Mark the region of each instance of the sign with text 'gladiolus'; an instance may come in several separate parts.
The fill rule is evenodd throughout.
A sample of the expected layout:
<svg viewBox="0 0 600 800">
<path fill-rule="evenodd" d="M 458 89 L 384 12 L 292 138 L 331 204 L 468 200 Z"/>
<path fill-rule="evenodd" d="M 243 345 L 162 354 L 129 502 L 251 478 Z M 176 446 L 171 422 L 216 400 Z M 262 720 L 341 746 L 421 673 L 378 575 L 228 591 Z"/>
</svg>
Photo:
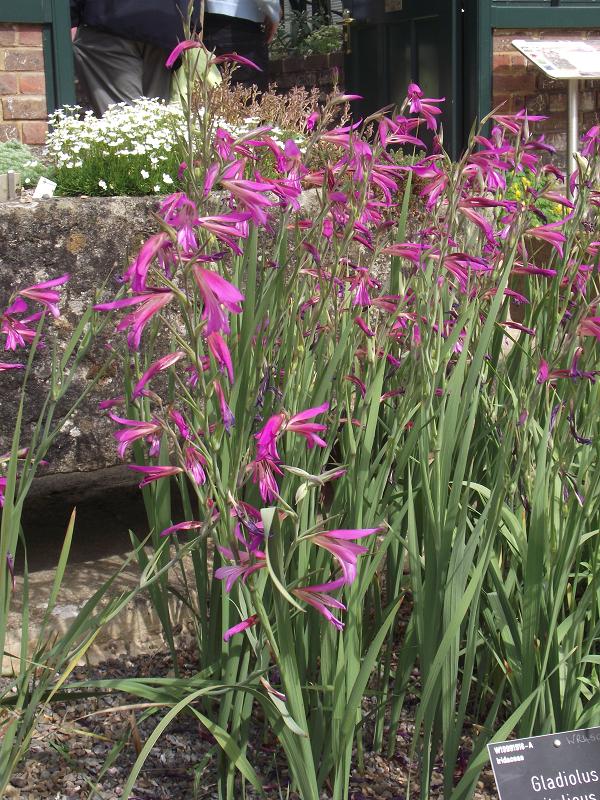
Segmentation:
<svg viewBox="0 0 600 800">
<path fill-rule="evenodd" d="M 488 744 L 488 749 L 500 800 L 600 800 L 600 727 L 579 730 L 513 740 L 501 743 Z"/>
</svg>

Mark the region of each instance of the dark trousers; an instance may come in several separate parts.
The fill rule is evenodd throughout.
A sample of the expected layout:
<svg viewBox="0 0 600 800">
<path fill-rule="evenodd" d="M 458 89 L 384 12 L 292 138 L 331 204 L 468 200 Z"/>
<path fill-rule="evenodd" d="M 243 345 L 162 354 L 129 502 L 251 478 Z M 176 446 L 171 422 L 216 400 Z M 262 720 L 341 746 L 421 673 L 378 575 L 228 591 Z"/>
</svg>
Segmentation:
<svg viewBox="0 0 600 800">
<path fill-rule="evenodd" d="M 268 49 L 262 26 L 258 23 L 243 19 L 222 15 L 207 13 L 204 18 L 203 40 L 208 50 L 215 50 L 217 55 L 234 52 L 251 60 L 261 68 L 260 72 L 256 70 L 240 65 L 233 72 L 232 83 L 240 83 L 246 85 L 256 84 L 262 91 L 268 87 Z"/>
<path fill-rule="evenodd" d="M 170 95 L 171 71 L 164 66 L 168 53 L 155 45 L 138 42 L 116 36 L 91 27 L 83 26 L 78 29 L 73 45 L 76 76 L 96 115 L 101 116 L 110 104 L 121 102 L 129 103 L 141 97 L 158 98 L 168 102 Z"/>
</svg>

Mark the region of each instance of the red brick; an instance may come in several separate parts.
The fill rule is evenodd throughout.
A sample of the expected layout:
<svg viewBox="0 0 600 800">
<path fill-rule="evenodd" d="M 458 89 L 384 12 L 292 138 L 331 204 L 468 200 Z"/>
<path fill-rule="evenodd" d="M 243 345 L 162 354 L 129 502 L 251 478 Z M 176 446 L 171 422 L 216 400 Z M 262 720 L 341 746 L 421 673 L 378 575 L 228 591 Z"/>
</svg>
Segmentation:
<svg viewBox="0 0 600 800">
<path fill-rule="evenodd" d="M 4 69 L 7 71 L 27 71 L 32 72 L 39 71 L 43 71 L 44 67 L 43 50 L 40 48 L 30 48 L 28 49 L 19 49 L 7 50 L 4 55 Z"/>
<path fill-rule="evenodd" d="M 595 111 L 597 108 L 597 102 L 596 93 L 593 91 L 586 91 L 580 93 L 579 97 L 579 101 L 581 110 L 586 111 Z"/>
<path fill-rule="evenodd" d="M 515 50 L 514 54 L 510 54 L 510 65 L 516 68 L 526 67 L 530 67 L 530 63 L 527 58 Z"/>
<path fill-rule="evenodd" d="M 10 123 L 4 123 L 0 122 L 0 141 L 5 141 L 17 139 L 18 140 L 20 139 L 20 135 L 19 128 L 16 124 Z"/>
<path fill-rule="evenodd" d="M 0 46 L 10 46 L 16 44 L 16 33 L 15 26 L 9 23 L 4 23 L 0 25 Z"/>
<path fill-rule="evenodd" d="M 493 91 L 503 94 L 510 94 L 514 92 L 535 92 L 535 75 L 527 73 L 519 75 L 509 74 L 493 75 Z"/>
<path fill-rule="evenodd" d="M 36 26 L 32 25 L 22 28 L 20 28 L 18 34 L 18 40 L 20 45 L 31 47 L 30 46 L 42 47 L 42 30 L 41 26 Z"/>
<path fill-rule="evenodd" d="M 26 97 L 17 95 L 6 97 L 2 99 L 3 113 L 4 120 L 42 120 L 46 118 L 47 114 L 45 97 L 33 96 Z"/>
<path fill-rule="evenodd" d="M 502 53 L 494 52 L 493 59 L 493 69 L 494 71 L 501 67 L 510 67 L 511 61 L 511 57 L 509 53 Z"/>
<path fill-rule="evenodd" d="M 40 145 L 45 143 L 48 128 L 48 124 L 45 122 L 35 121 L 24 121 L 22 127 L 23 143 L 31 145 Z"/>
<path fill-rule="evenodd" d="M 567 106 L 567 95 L 563 93 L 559 93 L 555 94 L 549 95 L 548 109 L 552 113 L 562 112 L 566 110 Z"/>
<path fill-rule="evenodd" d="M 45 77 L 43 73 L 33 73 L 29 74 L 25 74 L 19 75 L 19 92 L 23 94 L 32 94 L 41 95 L 45 94 Z"/>
<path fill-rule="evenodd" d="M 10 73 L 4 73 L 0 72 L 0 95 L 16 94 L 18 90 L 18 86 L 17 75 Z"/>
</svg>

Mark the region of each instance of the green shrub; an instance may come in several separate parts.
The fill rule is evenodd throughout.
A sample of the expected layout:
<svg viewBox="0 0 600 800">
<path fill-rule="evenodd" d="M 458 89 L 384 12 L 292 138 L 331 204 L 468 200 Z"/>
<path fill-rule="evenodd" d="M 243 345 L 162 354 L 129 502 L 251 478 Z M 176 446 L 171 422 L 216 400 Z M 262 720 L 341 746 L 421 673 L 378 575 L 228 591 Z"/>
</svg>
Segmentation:
<svg viewBox="0 0 600 800">
<path fill-rule="evenodd" d="M 38 161 L 29 147 L 14 140 L 4 142 L 0 142 L 0 174 L 3 174 L 10 170 L 17 172 L 21 175 L 21 179 L 24 186 L 34 185 L 41 175 L 48 175 L 49 171 L 42 163 Z"/>
</svg>

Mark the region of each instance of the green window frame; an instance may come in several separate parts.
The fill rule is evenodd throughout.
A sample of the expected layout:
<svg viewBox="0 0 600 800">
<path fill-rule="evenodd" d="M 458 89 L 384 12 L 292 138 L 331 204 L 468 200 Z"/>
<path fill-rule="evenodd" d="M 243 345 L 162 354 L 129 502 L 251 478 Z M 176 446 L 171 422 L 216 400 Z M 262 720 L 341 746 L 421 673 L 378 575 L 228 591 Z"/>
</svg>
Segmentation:
<svg viewBox="0 0 600 800">
<path fill-rule="evenodd" d="M 541 0 L 537 2 L 530 0 L 478 0 L 478 21 L 477 40 L 479 67 L 479 81 L 477 99 L 477 116 L 480 120 L 491 111 L 492 97 L 492 81 L 493 29 L 579 29 L 600 28 L 600 0 L 590 0 L 586 3 L 579 0 Z"/>
<path fill-rule="evenodd" d="M 42 30 L 47 107 L 50 112 L 63 105 L 75 104 L 74 70 L 71 37 L 70 7 L 69 0 L 3 0 L 0 9 L 0 23 L 42 24 Z"/>
</svg>

